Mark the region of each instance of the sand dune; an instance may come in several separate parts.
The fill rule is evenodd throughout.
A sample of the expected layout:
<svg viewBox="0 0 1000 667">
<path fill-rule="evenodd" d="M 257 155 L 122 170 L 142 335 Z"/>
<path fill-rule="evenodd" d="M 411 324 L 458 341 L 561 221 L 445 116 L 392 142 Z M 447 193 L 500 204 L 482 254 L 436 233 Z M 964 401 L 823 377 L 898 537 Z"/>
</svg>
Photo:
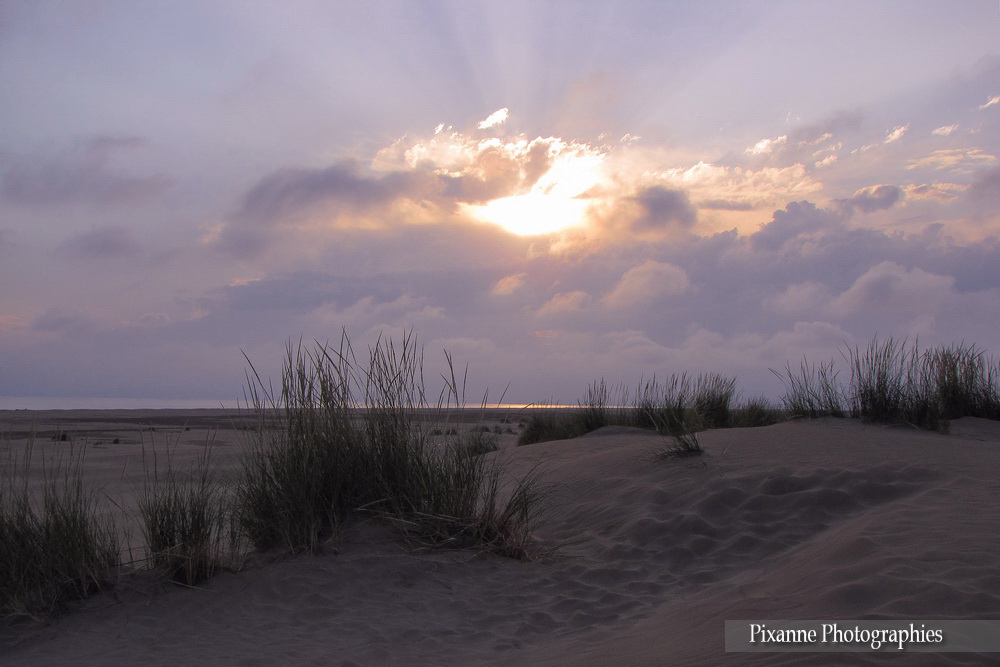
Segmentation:
<svg viewBox="0 0 1000 667">
<path fill-rule="evenodd" d="M 662 461 L 651 454 L 663 441 L 647 431 L 606 428 L 579 439 L 503 449 L 516 471 L 540 465 L 555 486 L 547 522 L 537 535 L 538 549 L 559 549 L 530 562 L 402 545 L 387 528 L 369 523 L 353 524 L 336 544 L 337 553 L 299 557 L 214 578 L 196 590 L 158 583 L 152 573 L 122 582 L 112 592 L 90 600 L 48 626 L 22 624 L 4 628 L 3 662 L 11 664 L 521 664 L 783 664 L 884 661 L 882 654 L 725 654 L 723 634 L 726 619 L 1000 619 L 1000 477 L 1000 424 L 967 418 L 956 422 L 948 435 L 832 419 L 707 432 L 701 436 L 706 456 Z M 949 653 L 893 656 L 909 664 L 982 664 L 989 655 Z M 111 482 L 120 483 L 124 445 L 87 460 Z M 222 434 L 232 454 L 239 449 Z"/>
</svg>

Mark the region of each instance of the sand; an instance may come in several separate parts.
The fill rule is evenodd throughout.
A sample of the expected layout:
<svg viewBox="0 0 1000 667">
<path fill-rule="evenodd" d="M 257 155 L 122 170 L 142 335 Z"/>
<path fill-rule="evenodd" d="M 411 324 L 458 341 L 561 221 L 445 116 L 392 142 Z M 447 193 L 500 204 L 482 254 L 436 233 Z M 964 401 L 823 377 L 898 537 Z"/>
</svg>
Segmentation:
<svg viewBox="0 0 1000 667">
<path fill-rule="evenodd" d="M 516 472 L 542 465 L 548 481 L 556 485 L 547 520 L 536 536 L 538 551 L 558 550 L 527 562 L 465 552 L 422 549 L 405 546 L 385 527 L 371 523 L 353 524 L 325 555 L 295 557 L 215 578 L 192 590 L 161 582 L 151 574 L 121 580 L 114 590 L 78 605 L 49 624 L 23 623 L 3 626 L 0 661 L 5 664 L 359 664 L 707 665 L 712 664 L 983 664 L 998 656 L 967 654 L 744 654 L 723 652 L 726 619 L 1000 619 L 1000 423 L 967 418 L 954 423 L 950 435 L 832 419 L 702 433 L 703 457 L 660 461 L 651 454 L 664 440 L 649 432 L 612 426 L 578 439 L 515 447 L 509 436 L 502 451 Z M 137 421 L 122 423 L 120 414 L 88 414 L 92 444 L 87 456 L 88 475 L 117 498 L 134 492 L 141 444 L 170 435 L 174 456 L 193 458 L 211 436 L 224 466 L 239 463 L 241 433 L 223 422 L 155 430 L 136 436 Z M 18 429 L 5 440 L 16 446 Z"/>
</svg>

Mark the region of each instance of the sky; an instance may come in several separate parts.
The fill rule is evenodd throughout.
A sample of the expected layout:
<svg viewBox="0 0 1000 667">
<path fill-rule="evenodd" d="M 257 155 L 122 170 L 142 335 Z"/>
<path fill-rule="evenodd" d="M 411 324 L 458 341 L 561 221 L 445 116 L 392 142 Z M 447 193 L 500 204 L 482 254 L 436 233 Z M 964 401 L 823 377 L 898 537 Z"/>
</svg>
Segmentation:
<svg viewBox="0 0 1000 667">
<path fill-rule="evenodd" d="M 744 395 L 781 396 L 782 384 L 770 370 L 839 358 L 841 349 L 890 336 L 929 346 L 963 341 L 1000 354 L 1000 4 L 997 0 L 665 1 L 457 1 L 0 0 L 0 398 L 0 408 L 79 405 L 96 398 L 108 405 L 232 405 L 246 387 L 247 358 L 263 376 L 278 378 L 288 342 L 338 341 L 345 330 L 359 356 L 382 334 L 398 341 L 410 330 L 423 348 L 428 385 L 445 367 L 444 349 L 467 374 L 470 401 L 575 403 L 595 378 L 628 385 L 681 372 L 734 375 Z"/>
</svg>

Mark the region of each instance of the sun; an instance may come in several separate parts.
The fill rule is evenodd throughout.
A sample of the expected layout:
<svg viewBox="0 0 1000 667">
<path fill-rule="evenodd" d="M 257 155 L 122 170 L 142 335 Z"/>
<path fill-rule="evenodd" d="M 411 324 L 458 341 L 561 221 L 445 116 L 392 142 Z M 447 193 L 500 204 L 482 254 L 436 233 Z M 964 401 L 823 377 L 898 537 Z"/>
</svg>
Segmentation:
<svg viewBox="0 0 1000 667">
<path fill-rule="evenodd" d="M 514 234 L 522 236 L 547 234 L 581 224 L 588 205 L 586 200 L 537 192 L 530 192 L 523 195 L 517 195 L 493 200 L 484 205 L 472 206 L 473 214 L 482 221 L 495 224 Z"/>
<path fill-rule="evenodd" d="M 515 235 L 524 236 L 548 234 L 585 224 L 588 210 L 594 200 L 587 194 L 602 182 L 602 171 L 603 155 L 587 152 L 567 152 L 556 157 L 543 176 L 537 180 L 528 192 L 495 199 L 480 205 L 464 205 L 466 211 L 480 221 L 497 225 Z"/>
</svg>

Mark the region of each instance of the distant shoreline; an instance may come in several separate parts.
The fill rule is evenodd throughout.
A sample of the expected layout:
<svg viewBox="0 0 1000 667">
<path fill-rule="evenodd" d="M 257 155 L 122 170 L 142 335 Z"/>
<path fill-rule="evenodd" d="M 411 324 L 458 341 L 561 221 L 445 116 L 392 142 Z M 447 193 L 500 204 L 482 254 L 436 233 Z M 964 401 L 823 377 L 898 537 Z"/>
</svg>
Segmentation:
<svg viewBox="0 0 1000 667">
<path fill-rule="evenodd" d="M 234 410 L 247 402 L 243 398 L 205 399 L 114 398 L 110 397 L 66 397 L 0 396 L 0 411 L 94 410 L 190 410 L 217 409 Z"/>
<path fill-rule="evenodd" d="M 0 440 L 28 436 L 31 432 L 46 437 L 63 432 L 83 436 L 88 434 L 127 430 L 185 429 L 190 430 L 219 429 L 239 429 L 243 420 L 257 418 L 253 408 L 237 408 L 186 408 L 84 409 L 52 409 L 42 410 L 20 409 L 0 409 Z M 577 410 L 579 406 L 500 406 L 453 408 L 440 411 L 432 407 L 415 409 L 414 415 L 434 418 L 427 421 L 436 421 L 442 418 L 457 423 L 476 423 L 483 421 L 517 420 L 519 414 L 526 410 L 545 409 L 563 412 Z"/>
</svg>

